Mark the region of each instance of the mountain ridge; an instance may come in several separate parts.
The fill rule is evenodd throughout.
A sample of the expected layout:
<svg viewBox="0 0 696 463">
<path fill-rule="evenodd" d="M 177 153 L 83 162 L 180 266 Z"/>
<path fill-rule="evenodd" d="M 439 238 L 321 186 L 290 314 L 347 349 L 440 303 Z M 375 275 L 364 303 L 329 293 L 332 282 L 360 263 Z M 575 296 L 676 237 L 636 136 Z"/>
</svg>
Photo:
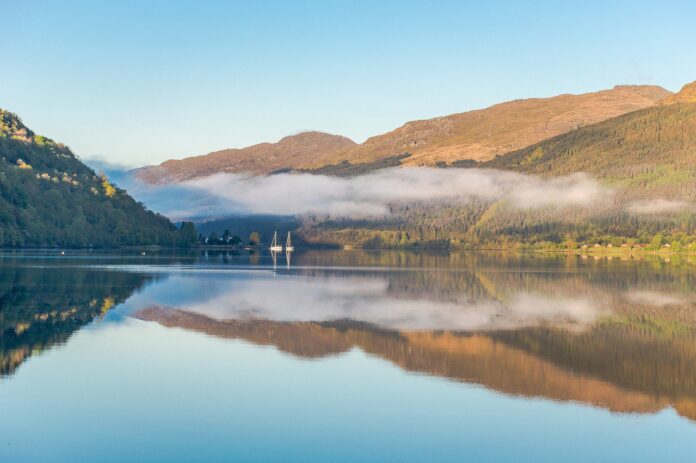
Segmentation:
<svg viewBox="0 0 696 463">
<path fill-rule="evenodd" d="M 201 155 L 178 160 L 168 160 L 157 166 L 149 166 L 132 171 L 137 178 L 151 184 L 177 182 L 221 172 L 260 174 L 269 173 L 273 171 L 291 168 L 296 165 L 309 162 L 308 159 L 330 159 L 333 154 L 356 144 L 347 137 L 316 131 L 310 131 L 284 137 L 274 143 L 265 142 L 238 149 L 224 149 Z"/>
<path fill-rule="evenodd" d="M 386 158 L 403 156 L 402 165 L 430 165 L 449 164 L 464 160 L 486 161 L 498 155 L 518 149 L 576 128 L 654 105 L 670 96 L 671 92 L 657 86 L 643 85 L 620 85 L 608 90 L 579 94 L 564 94 L 548 98 L 533 98 L 512 100 L 481 109 L 423 120 L 410 121 L 398 128 L 384 134 L 373 136 L 360 145 L 345 137 L 317 132 L 307 132 L 284 138 L 276 143 L 263 143 L 240 149 L 229 149 L 183 159 L 166 161 L 158 166 L 149 166 L 131 171 L 137 178 L 151 184 L 160 184 L 183 181 L 220 172 L 246 173 L 260 175 L 286 170 L 311 170 L 342 163 L 374 163 Z M 289 141 L 293 142 L 291 147 L 286 147 Z"/>
<path fill-rule="evenodd" d="M 466 159 L 485 161 L 503 153 L 518 149 L 576 128 L 650 106 L 671 94 L 659 86 L 616 86 L 609 90 L 579 94 L 562 94 L 554 97 L 518 99 L 497 104 L 486 108 L 429 119 L 409 122 L 391 132 L 371 138 L 348 153 L 349 161 L 368 162 L 384 155 L 407 151 L 412 154 L 403 165 L 434 165 L 440 162 L 450 163 Z"/>
</svg>

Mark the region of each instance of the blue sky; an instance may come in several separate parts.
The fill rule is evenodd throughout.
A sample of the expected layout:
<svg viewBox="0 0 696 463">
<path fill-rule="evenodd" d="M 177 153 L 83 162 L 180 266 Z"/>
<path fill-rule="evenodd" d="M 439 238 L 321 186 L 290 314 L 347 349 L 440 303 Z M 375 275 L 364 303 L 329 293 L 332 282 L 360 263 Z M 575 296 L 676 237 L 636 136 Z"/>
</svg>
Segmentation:
<svg viewBox="0 0 696 463">
<path fill-rule="evenodd" d="M 240 147 L 311 129 L 346 135 L 358 141 L 414 120 L 479 108 L 510 99 L 592 91 L 623 84 L 659 84 L 673 91 L 696 78 L 696 1 L 624 2 L 499 1 L 495 2 L 436 1 L 115 1 L 111 2 L 77 1 L 0 0 L 0 27 L 3 53 L 0 62 L 0 107 L 17 112 L 32 129 L 70 145 L 82 158 L 99 157 L 115 163 L 139 166 L 230 147 Z"/>
</svg>

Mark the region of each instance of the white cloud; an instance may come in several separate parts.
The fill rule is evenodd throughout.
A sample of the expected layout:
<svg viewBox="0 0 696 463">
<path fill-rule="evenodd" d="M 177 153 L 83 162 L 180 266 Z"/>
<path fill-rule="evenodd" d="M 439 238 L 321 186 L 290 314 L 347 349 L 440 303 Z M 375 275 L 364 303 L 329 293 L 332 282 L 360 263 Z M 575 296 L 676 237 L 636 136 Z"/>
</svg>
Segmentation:
<svg viewBox="0 0 696 463">
<path fill-rule="evenodd" d="M 651 200 L 638 201 L 631 203 L 628 207 L 629 212 L 640 215 L 651 215 L 669 213 L 676 213 L 689 207 L 688 203 L 681 201 L 673 201 L 662 199 L 655 199 Z"/>
<path fill-rule="evenodd" d="M 152 209 L 175 219 L 236 214 L 271 214 L 294 215 L 312 213 L 340 216 L 375 216 L 387 214 L 389 203 L 438 200 L 463 203 L 475 200 L 508 200 L 512 205 L 524 209 L 545 207 L 588 206 L 609 192 L 590 176 L 580 173 L 564 177 L 545 179 L 513 172 L 484 169 L 442 169 L 422 167 L 385 169 L 371 174 L 347 178 L 291 173 L 268 176 L 253 176 L 237 174 L 218 174 L 171 186 L 153 187 L 138 184 L 130 185 L 129 190 Z"/>
</svg>

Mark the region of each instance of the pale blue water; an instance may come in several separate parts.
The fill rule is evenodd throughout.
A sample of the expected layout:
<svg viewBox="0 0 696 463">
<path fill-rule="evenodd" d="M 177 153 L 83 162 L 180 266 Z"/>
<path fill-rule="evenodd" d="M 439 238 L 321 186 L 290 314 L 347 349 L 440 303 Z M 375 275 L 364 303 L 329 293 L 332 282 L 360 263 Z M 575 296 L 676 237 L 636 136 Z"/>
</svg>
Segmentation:
<svg viewBox="0 0 696 463">
<path fill-rule="evenodd" d="M 267 257 L 250 264 L 248 257 L 126 257 L 4 258 L 0 297 L 3 375 L 0 381 L 0 462 L 120 462 L 281 461 L 690 462 L 696 454 L 696 421 L 685 416 L 694 391 L 694 336 L 687 323 L 694 308 L 689 264 L 603 263 L 556 260 L 498 260 L 493 257 L 460 260 L 439 256 L 427 259 L 398 256 L 360 259 L 311 254 L 296 257 L 297 266 L 273 272 Z M 604 359 L 596 353 L 566 357 L 547 352 L 540 326 L 570 341 L 597 331 L 632 368 L 632 374 L 616 375 L 602 367 Z M 599 328 L 609 317 L 627 317 L 625 310 L 638 310 L 658 318 L 673 313 L 678 333 Z M 663 386 L 656 376 L 634 379 L 652 368 L 630 353 L 630 342 L 664 348 L 665 363 L 676 363 L 676 379 Z M 537 340 L 533 349 L 510 337 L 517 332 Z M 499 357 L 481 352 L 492 338 Z M 105 299 L 114 298 L 114 305 L 99 313 Z M 450 343 L 430 349 L 444 338 Z M 681 402 L 682 416 L 672 407 Z M 629 300 L 627 309 L 616 299 Z"/>
</svg>

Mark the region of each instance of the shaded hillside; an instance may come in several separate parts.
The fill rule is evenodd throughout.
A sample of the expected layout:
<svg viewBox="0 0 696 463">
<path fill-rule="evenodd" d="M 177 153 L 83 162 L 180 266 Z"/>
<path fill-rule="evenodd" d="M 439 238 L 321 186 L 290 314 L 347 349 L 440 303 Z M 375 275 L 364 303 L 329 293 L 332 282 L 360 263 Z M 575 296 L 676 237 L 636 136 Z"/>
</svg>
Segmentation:
<svg viewBox="0 0 696 463">
<path fill-rule="evenodd" d="M 274 232 L 278 231 L 282 237 L 289 231 L 297 229 L 301 224 L 300 220 L 292 216 L 255 215 L 251 216 L 238 216 L 199 222 L 196 225 L 197 230 L 202 234 L 207 236 L 212 233 L 216 233 L 221 236 L 225 230 L 229 231 L 230 235 L 242 237 L 243 243 L 247 243 L 251 234 L 255 232 L 260 235 L 261 243 L 269 243 L 272 239 Z"/>
<path fill-rule="evenodd" d="M 346 153 L 345 157 L 353 162 L 365 162 L 405 152 L 413 154 L 403 163 L 407 165 L 435 165 L 439 162 L 451 163 L 460 160 L 488 160 L 497 155 L 521 148 L 579 127 L 652 106 L 670 94 L 664 88 L 652 86 L 618 86 L 614 89 L 578 95 L 567 94 L 549 98 L 535 98 L 511 101 L 483 109 L 426 120 L 410 122 L 391 132 L 371 138 Z"/>
<path fill-rule="evenodd" d="M 400 166 L 410 155 L 408 152 L 401 154 L 382 158 L 372 162 L 356 163 L 352 163 L 345 160 L 335 164 L 331 164 L 312 169 L 297 169 L 298 172 L 339 177 L 349 177 L 367 174 L 382 169 Z"/>
<path fill-rule="evenodd" d="M 344 151 L 356 144 L 350 138 L 318 132 L 305 132 L 295 135 L 286 137 L 275 143 L 263 143 L 240 149 L 227 149 L 199 156 L 167 161 L 159 165 L 135 170 L 134 173 L 139 179 L 152 184 L 179 182 L 195 178 L 208 176 L 216 173 L 227 172 L 263 174 L 286 169 L 292 169 L 316 163 L 321 165 L 335 162 L 335 153 Z"/>
<path fill-rule="evenodd" d="M 107 246 L 153 244 L 165 245 L 188 244 L 196 233 L 182 233 L 166 218 L 147 210 L 124 191 L 111 185 L 106 177 L 100 176 L 77 159 L 68 147 L 36 134 L 26 127 L 16 115 L 0 109 L 0 246 L 16 247 L 29 246 Z"/>
</svg>

